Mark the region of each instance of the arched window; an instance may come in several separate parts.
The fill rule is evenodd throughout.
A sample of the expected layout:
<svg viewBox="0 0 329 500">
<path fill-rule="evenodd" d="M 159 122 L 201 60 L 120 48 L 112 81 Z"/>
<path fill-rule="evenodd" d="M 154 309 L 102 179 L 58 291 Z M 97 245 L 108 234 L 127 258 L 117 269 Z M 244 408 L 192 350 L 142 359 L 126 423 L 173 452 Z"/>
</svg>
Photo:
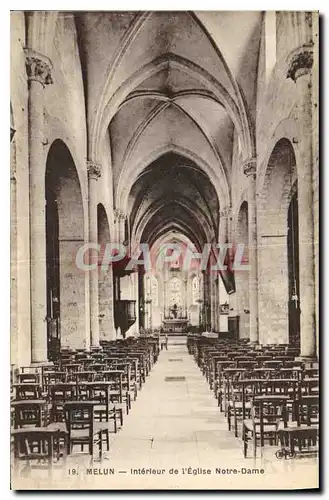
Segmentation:
<svg viewBox="0 0 329 500">
<path fill-rule="evenodd" d="M 180 306 L 181 304 L 181 281 L 179 278 L 175 277 L 170 280 L 170 284 L 169 289 L 170 295 L 169 299 L 171 305 L 175 305 Z"/>
</svg>

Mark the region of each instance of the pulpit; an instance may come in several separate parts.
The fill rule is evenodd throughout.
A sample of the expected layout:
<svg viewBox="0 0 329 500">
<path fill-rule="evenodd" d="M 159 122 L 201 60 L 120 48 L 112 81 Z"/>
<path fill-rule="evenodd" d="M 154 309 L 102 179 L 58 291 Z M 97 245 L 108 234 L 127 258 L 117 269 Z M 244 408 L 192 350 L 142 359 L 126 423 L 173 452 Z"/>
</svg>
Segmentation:
<svg viewBox="0 0 329 500">
<path fill-rule="evenodd" d="M 127 330 L 135 323 L 136 319 L 136 314 L 135 310 L 136 300 L 116 300 L 114 306 L 114 314 L 115 328 L 120 327 L 122 334 L 124 338 Z"/>
</svg>

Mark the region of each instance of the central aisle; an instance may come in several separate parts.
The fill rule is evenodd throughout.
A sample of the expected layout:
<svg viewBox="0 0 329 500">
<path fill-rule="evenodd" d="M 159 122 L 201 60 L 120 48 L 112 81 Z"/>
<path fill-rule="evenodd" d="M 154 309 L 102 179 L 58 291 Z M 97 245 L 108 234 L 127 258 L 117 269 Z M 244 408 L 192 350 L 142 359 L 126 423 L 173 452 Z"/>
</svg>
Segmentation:
<svg viewBox="0 0 329 500">
<path fill-rule="evenodd" d="M 121 431 L 113 437 L 110 455 L 111 466 L 124 469 L 146 467 L 162 468 L 175 467 L 203 467 L 215 465 L 214 458 L 234 450 L 240 454 L 241 450 L 240 444 L 228 430 L 226 422 L 219 412 L 216 401 L 205 380 L 193 359 L 188 353 L 186 345 L 169 344 L 168 350 L 161 351 L 158 362 L 147 379 Z"/>
</svg>

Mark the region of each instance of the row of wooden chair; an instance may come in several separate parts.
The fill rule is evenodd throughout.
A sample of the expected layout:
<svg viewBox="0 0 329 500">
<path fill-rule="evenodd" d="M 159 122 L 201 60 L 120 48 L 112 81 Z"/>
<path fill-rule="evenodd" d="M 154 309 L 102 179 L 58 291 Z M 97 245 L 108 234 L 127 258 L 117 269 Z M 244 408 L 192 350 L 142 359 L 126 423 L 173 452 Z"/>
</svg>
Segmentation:
<svg viewBox="0 0 329 500">
<path fill-rule="evenodd" d="M 105 445 L 109 451 L 109 437 L 111 422 L 115 433 L 124 425 L 124 415 L 129 412 L 131 405 L 131 393 L 135 399 L 153 365 L 157 361 L 160 349 L 158 339 L 154 338 L 142 338 L 132 342 L 111 342 L 92 352 L 75 351 L 66 349 L 61 353 L 61 357 L 53 366 L 48 364 L 37 369 L 30 367 L 22 367 L 20 371 L 13 376 L 12 393 L 12 430 L 15 465 L 19 464 L 20 459 L 29 464 L 34 461 L 46 463 L 47 467 L 61 459 L 65 460 L 67 455 L 72 453 L 74 447 L 79 446 L 81 451 L 87 450 L 92 460 L 94 456 L 94 448 L 97 444 L 100 458 Z"/>
<path fill-rule="evenodd" d="M 253 441 L 253 456 L 256 457 L 256 449 L 259 444 L 262 453 L 265 440 L 276 446 L 280 440 L 281 448 L 277 452 L 280 457 L 294 456 L 296 446 L 301 450 L 311 444 L 318 444 L 319 396 L 319 377 L 318 367 L 314 362 L 307 365 L 297 357 L 299 351 L 286 345 L 260 346 L 248 345 L 246 341 L 238 342 L 228 340 L 210 339 L 195 335 L 188 338 L 188 349 L 206 378 L 218 402 L 219 410 L 224 412 L 229 429 L 238 437 L 240 427 L 245 457 L 247 456 L 248 442 Z"/>
</svg>

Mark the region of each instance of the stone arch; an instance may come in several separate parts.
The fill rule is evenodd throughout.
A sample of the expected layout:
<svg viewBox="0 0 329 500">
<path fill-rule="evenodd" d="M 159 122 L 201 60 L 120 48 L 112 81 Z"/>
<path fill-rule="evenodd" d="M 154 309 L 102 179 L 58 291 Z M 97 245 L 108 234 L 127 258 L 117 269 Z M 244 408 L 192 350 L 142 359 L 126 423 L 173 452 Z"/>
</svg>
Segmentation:
<svg viewBox="0 0 329 500">
<path fill-rule="evenodd" d="M 225 206 L 230 204 L 230 196 L 228 190 L 223 188 L 215 170 L 200 156 L 194 152 L 173 144 L 169 144 L 164 147 L 156 149 L 148 156 L 136 164 L 131 164 L 129 169 L 121 173 L 117 190 L 115 203 L 116 207 L 120 208 L 124 211 L 127 211 L 129 194 L 134 183 L 138 177 L 148 165 L 154 162 L 159 158 L 167 153 L 175 153 L 182 156 L 195 163 L 197 167 L 207 174 L 214 187 L 220 202 Z"/>
<path fill-rule="evenodd" d="M 300 132 L 296 120 L 291 118 L 287 118 L 279 122 L 267 144 L 267 148 L 265 153 L 260 160 L 260 165 L 257 170 L 257 175 L 256 184 L 258 193 L 262 193 L 266 176 L 268 173 L 268 167 L 272 153 L 274 149 L 276 144 L 283 138 L 289 141 L 293 149 L 296 159 L 298 155 L 298 144 L 300 137 Z"/>
<path fill-rule="evenodd" d="M 293 188 L 297 178 L 296 158 L 294 148 L 291 141 L 285 137 L 281 137 L 274 146 L 269 157 L 262 187 L 258 195 L 258 269 L 259 291 L 259 334 L 261 343 L 288 343 L 289 339 L 288 332 L 288 268 L 287 243 L 288 223 L 288 209 L 295 188 Z M 271 323 L 271 330 L 267 328 Z"/>
<path fill-rule="evenodd" d="M 89 347 L 89 331 L 87 327 L 86 286 L 87 274 L 76 265 L 76 255 L 79 249 L 84 243 L 84 215 L 82 193 L 78 173 L 70 151 L 64 142 L 58 139 L 51 144 L 47 157 L 45 176 L 46 210 L 46 251 L 47 285 L 48 354 L 53 347 L 68 346 L 75 348 Z"/>
</svg>

